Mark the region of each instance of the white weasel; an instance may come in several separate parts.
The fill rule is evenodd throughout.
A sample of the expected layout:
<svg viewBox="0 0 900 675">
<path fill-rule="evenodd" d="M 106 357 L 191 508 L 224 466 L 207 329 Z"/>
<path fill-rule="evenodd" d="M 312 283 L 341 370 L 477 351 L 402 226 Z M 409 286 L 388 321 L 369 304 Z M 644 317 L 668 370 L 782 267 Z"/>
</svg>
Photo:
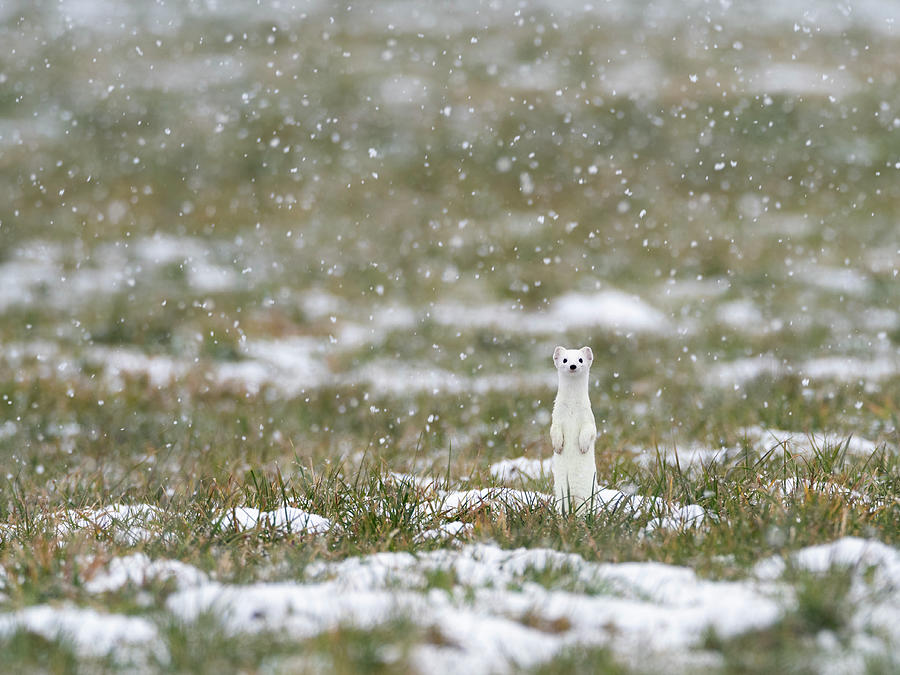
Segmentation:
<svg viewBox="0 0 900 675">
<path fill-rule="evenodd" d="M 589 369 L 593 359 L 592 350 L 588 347 L 577 350 L 557 346 L 554 351 L 553 360 L 558 372 L 558 391 L 553 407 L 550 431 L 551 443 L 553 450 L 552 467 L 554 479 L 554 494 L 557 506 L 561 512 L 576 511 L 594 498 L 597 492 L 596 469 L 594 450 L 596 435 L 596 425 L 589 398 Z"/>
</svg>

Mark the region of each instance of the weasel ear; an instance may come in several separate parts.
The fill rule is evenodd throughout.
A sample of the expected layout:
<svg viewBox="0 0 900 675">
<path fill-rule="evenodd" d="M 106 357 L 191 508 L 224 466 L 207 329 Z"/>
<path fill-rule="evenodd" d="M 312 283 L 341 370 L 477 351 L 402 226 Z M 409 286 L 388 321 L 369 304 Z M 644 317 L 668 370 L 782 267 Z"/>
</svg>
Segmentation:
<svg viewBox="0 0 900 675">
<path fill-rule="evenodd" d="M 558 366 L 560 365 L 560 361 L 563 357 L 565 351 L 565 348 L 561 346 L 557 346 L 553 353 L 553 360 L 555 365 Z"/>
<path fill-rule="evenodd" d="M 593 360 L 593 353 L 590 347 L 585 346 L 581 350 L 587 360 L 590 362 Z"/>
</svg>

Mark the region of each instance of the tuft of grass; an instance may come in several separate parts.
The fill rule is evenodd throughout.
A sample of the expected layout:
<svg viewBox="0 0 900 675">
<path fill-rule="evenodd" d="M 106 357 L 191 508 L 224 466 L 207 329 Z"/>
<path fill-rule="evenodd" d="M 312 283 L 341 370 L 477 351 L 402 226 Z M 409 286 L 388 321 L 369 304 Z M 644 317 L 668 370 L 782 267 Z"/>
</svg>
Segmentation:
<svg viewBox="0 0 900 675">
<path fill-rule="evenodd" d="M 560 675 L 575 672 L 589 672 L 601 675 L 624 675 L 632 671 L 621 664 L 608 648 L 595 647 L 585 648 L 572 647 L 548 663 L 534 668 L 529 671 L 535 675 Z"/>
<path fill-rule="evenodd" d="M 296 639 L 267 632 L 251 635 L 231 636 L 224 631 L 217 617 L 204 615 L 190 625 L 171 623 L 165 627 L 164 638 L 169 650 L 169 659 L 157 664 L 161 672 L 211 673 L 262 668 L 282 672 L 312 673 L 324 671 L 343 674 L 399 672 L 409 669 L 409 650 L 421 634 L 420 628 L 404 620 L 390 621 L 371 630 L 365 630 L 349 627 L 337 627 L 310 639 Z"/>
<path fill-rule="evenodd" d="M 36 673 L 46 673 L 56 675 L 61 675 L 78 672 L 85 665 L 83 660 L 79 658 L 70 642 L 63 638 L 50 640 L 23 627 L 0 639 L 0 668 L 5 672 Z M 93 672 L 113 672 L 112 664 L 96 663 L 91 664 Z"/>
</svg>

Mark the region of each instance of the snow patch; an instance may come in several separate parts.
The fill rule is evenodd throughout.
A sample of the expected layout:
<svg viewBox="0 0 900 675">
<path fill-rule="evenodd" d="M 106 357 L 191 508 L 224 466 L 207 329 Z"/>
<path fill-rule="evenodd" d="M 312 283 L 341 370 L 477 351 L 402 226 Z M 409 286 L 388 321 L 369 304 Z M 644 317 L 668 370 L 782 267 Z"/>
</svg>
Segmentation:
<svg viewBox="0 0 900 675">
<path fill-rule="evenodd" d="M 600 488 L 594 497 L 595 501 L 594 507 L 595 511 L 609 511 L 629 513 L 633 516 L 646 515 L 654 515 L 645 528 L 647 532 L 659 529 L 671 529 L 680 530 L 701 525 L 706 518 L 706 511 L 698 505 L 691 504 L 685 505 L 667 502 L 660 498 L 628 494 L 612 488 Z"/>
<path fill-rule="evenodd" d="M 36 605 L 8 614 L 0 614 L 0 634 L 7 636 L 18 630 L 24 630 L 40 635 L 49 640 L 68 639 L 80 655 L 90 657 L 101 657 L 109 655 L 117 660 L 128 662 L 148 648 L 164 653 L 164 648 L 160 642 L 157 627 L 146 618 L 105 613 L 91 609 L 68 606 L 56 607 Z"/>
<path fill-rule="evenodd" d="M 310 388 L 315 388 L 329 381 L 330 372 L 322 357 L 323 344 L 320 340 L 301 335 L 277 340 L 241 341 L 238 346 L 245 360 L 201 362 L 197 359 L 176 358 L 164 355 L 149 355 L 137 349 L 116 347 L 92 347 L 85 356 L 91 364 L 103 368 L 106 381 L 113 392 L 122 391 L 125 377 L 146 376 L 153 387 L 162 388 L 186 377 L 192 370 L 205 371 L 210 380 L 223 386 L 237 385 L 256 395 L 264 386 L 272 386 L 286 396 L 294 396 Z"/>
<path fill-rule="evenodd" d="M 155 266 L 178 264 L 186 272 L 188 284 L 196 290 L 206 292 L 219 292 L 235 288 L 239 284 L 241 277 L 234 268 L 218 264 L 213 260 L 214 254 L 222 245 L 191 237 L 179 237 L 157 234 L 152 237 L 147 237 L 137 240 L 132 246 L 138 258 Z"/>
<path fill-rule="evenodd" d="M 449 303 L 439 304 L 429 313 L 430 318 L 442 325 L 501 328 L 506 331 L 533 334 L 557 334 L 563 331 L 596 326 L 617 333 L 663 333 L 671 329 L 671 324 L 664 314 L 643 300 L 639 296 L 612 289 L 608 289 L 595 293 L 568 293 L 555 298 L 547 311 L 527 312 L 516 306 L 506 304 L 475 307 Z"/>
<path fill-rule="evenodd" d="M 348 321 L 342 321 L 336 342 L 344 348 L 357 347 L 380 342 L 387 333 L 399 330 L 412 330 L 419 321 L 419 316 L 412 308 L 396 305 L 394 306 L 382 306 L 373 308 L 368 315 L 368 323 L 360 323 Z"/>
<path fill-rule="evenodd" d="M 893 586 L 896 592 L 900 592 L 900 551 L 876 540 L 868 540 L 855 537 L 846 537 L 830 543 L 808 547 L 791 554 L 787 560 L 778 555 L 760 561 L 754 568 L 755 575 L 760 579 L 773 580 L 781 576 L 789 565 L 799 569 L 821 574 L 835 567 L 853 568 L 861 574 L 865 573 L 869 568 L 877 568 L 877 581 L 884 585 Z"/>
<path fill-rule="evenodd" d="M 13 251 L 13 257 L 8 261 L 0 264 L 0 311 L 4 311 L 13 306 L 26 305 L 36 301 L 42 288 L 49 288 L 58 283 L 59 275 L 56 259 L 59 255 L 58 248 L 51 244 L 39 242 L 31 242 L 29 246 Z"/>
<path fill-rule="evenodd" d="M 755 303 L 749 300 L 737 300 L 720 304 L 716 310 L 716 320 L 737 332 L 752 333 L 765 333 L 766 327 L 762 313 Z"/>
<path fill-rule="evenodd" d="M 735 448 L 722 447 L 714 448 L 697 443 L 690 443 L 682 446 L 660 447 L 649 449 L 633 447 L 629 450 L 634 453 L 636 462 L 645 467 L 653 466 L 659 461 L 669 466 L 677 466 L 684 470 L 696 470 L 707 464 L 726 462 L 739 451 Z"/>
<path fill-rule="evenodd" d="M 748 383 L 756 379 L 767 375 L 772 376 L 779 375 L 782 371 L 782 366 L 779 360 L 770 355 L 761 355 L 756 357 L 739 359 L 725 362 L 718 362 L 708 368 L 703 378 L 708 386 L 737 390 Z"/>
<path fill-rule="evenodd" d="M 524 457 L 505 459 L 491 465 L 489 469 L 491 476 L 498 481 L 505 482 L 520 481 L 524 479 L 538 479 L 551 475 L 552 458 L 548 458 L 544 460 Z"/>
<path fill-rule="evenodd" d="M 95 347 L 87 352 L 86 357 L 92 364 L 103 367 L 105 377 L 112 391 L 116 392 L 124 390 L 124 376 L 146 376 L 151 386 L 158 388 L 167 386 L 177 379 L 184 377 L 191 370 L 188 362 L 161 355 L 149 355 L 137 349 L 118 347 L 113 348 Z"/>
<path fill-rule="evenodd" d="M 366 364 L 352 372 L 337 377 L 336 381 L 349 385 L 367 385 L 377 392 L 398 396 L 421 392 L 428 392 L 434 394 L 483 394 L 495 391 L 508 391 L 552 387 L 557 379 L 555 373 L 547 372 L 532 374 L 499 374 L 475 376 L 469 376 L 442 369 L 426 367 L 418 368 L 404 365 L 392 359 L 379 359 Z"/>
<path fill-rule="evenodd" d="M 668 515 L 651 519 L 645 527 L 643 531 L 648 532 L 662 529 L 680 531 L 697 526 L 703 523 L 707 515 L 705 509 L 698 505 L 694 504 L 689 504 L 685 506 L 677 506 L 670 509 L 670 514 Z"/>
<path fill-rule="evenodd" d="M 162 536 L 158 520 L 162 514 L 157 507 L 147 504 L 116 504 L 94 509 L 73 509 L 55 514 L 57 536 L 64 537 L 78 530 L 92 530 L 98 533 L 107 532 L 119 543 L 131 545 L 156 539 Z"/>
<path fill-rule="evenodd" d="M 454 672 L 464 667 L 475 674 L 539 665 L 571 645 L 605 645 L 622 652 L 687 650 L 697 645 L 710 625 L 725 637 L 771 624 L 781 613 L 777 602 L 761 593 L 752 582 L 718 582 L 699 579 L 692 570 L 658 563 L 599 564 L 586 562 L 582 557 L 546 549 L 503 550 L 493 545 L 477 544 L 456 551 L 444 549 L 415 556 L 405 553 L 383 553 L 331 563 L 315 563 L 307 569 L 308 584 L 259 584 L 241 587 L 226 587 L 214 584 L 173 594 L 166 605 L 179 619 L 190 621 L 209 610 L 221 615 L 224 628 L 231 633 L 273 630 L 304 638 L 343 624 L 370 627 L 396 616 L 407 616 L 420 626 L 429 627 L 445 638 L 442 645 L 423 645 L 415 648 L 414 661 Z M 452 573 L 459 585 L 450 592 L 429 588 L 429 575 L 438 570 Z M 533 575 L 549 568 L 562 572 L 564 589 L 547 588 L 533 581 Z M 601 591 L 591 596 L 572 591 L 585 586 Z M 554 631 L 539 630 L 540 625 L 558 626 Z"/>
<path fill-rule="evenodd" d="M 417 666 L 477 674 L 538 666 L 572 646 L 606 646 L 625 659 L 639 653 L 650 659 L 690 659 L 710 628 L 725 639 L 774 624 L 796 601 L 779 579 L 789 566 L 820 574 L 836 566 L 852 569 L 850 644 L 855 653 L 888 653 L 900 637 L 900 551 L 873 540 L 846 538 L 833 543 L 805 548 L 784 558 L 778 556 L 759 561 L 750 578 L 736 582 L 700 579 L 692 569 L 655 562 L 596 563 L 576 555 L 543 548 L 505 550 L 491 544 L 472 544 L 417 554 L 385 552 L 333 562 L 314 562 L 305 569 L 303 581 L 234 586 L 214 582 L 190 565 L 165 560 L 153 561 L 141 554 L 117 559 L 85 585 L 89 592 L 101 592 L 158 579 L 174 579 L 178 589 L 167 598 L 166 608 L 177 620 L 193 622 L 206 612 L 215 615 L 230 636 L 271 630 L 301 640 L 341 626 L 370 628 L 402 616 L 444 638 L 414 647 L 412 657 Z M 52 639 L 66 635 L 83 654 L 129 656 L 137 649 L 160 648 L 156 626 L 145 619 L 104 614 L 88 609 L 39 606 L 0 616 L 0 634 L 22 627 Z M 437 571 L 456 581 L 450 590 L 431 587 Z M 445 527 L 458 535 L 468 529 L 458 521 Z"/>
<path fill-rule="evenodd" d="M 814 380 L 822 380 L 826 379 L 849 383 L 856 383 L 875 382 L 896 376 L 900 370 L 898 366 L 898 360 L 894 357 L 885 357 L 869 359 L 862 359 L 838 356 L 813 359 L 806 362 L 797 369 L 800 374 Z"/>
<path fill-rule="evenodd" d="M 821 64 L 811 65 L 796 63 L 772 63 L 748 77 L 749 89 L 772 94 L 787 93 L 785 94 L 828 95 L 838 96 L 855 91 L 859 84 L 846 72 L 823 68 Z"/>
<path fill-rule="evenodd" d="M 897 376 L 900 371 L 900 362 L 894 355 L 887 355 L 865 359 L 851 357 L 831 356 L 810 359 L 793 364 L 781 362 L 770 354 L 762 354 L 755 357 L 751 357 L 707 365 L 706 371 L 702 376 L 707 385 L 720 388 L 737 390 L 752 381 L 764 376 L 781 377 L 788 375 L 797 375 L 810 380 L 831 380 L 848 383 L 860 383 L 870 387 L 880 381 Z"/>
<path fill-rule="evenodd" d="M 97 533 L 107 533 L 120 543 L 130 545 L 157 540 L 172 535 L 165 531 L 164 512 L 155 506 L 147 504 L 114 504 L 109 506 L 92 509 L 74 509 L 58 512 L 48 516 L 58 537 L 66 537 L 77 531 L 92 530 Z M 240 531 L 259 528 L 272 529 L 286 533 L 298 533 L 325 534 L 332 526 L 331 521 L 321 516 L 293 507 L 287 506 L 270 511 L 261 511 L 252 507 L 238 506 L 222 514 L 218 522 L 222 528 Z M 140 565 L 139 560 L 127 564 Z"/>
<path fill-rule="evenodd" d="M 276 340 L 251 340 L 240 343 L 241 353 L 249 360 L 216 364 L 214 373 L 220 383 L 238 382 L 255 394 L 264 386 L 269 384 L 287 396 L 294 396 L 308 389 L 318 387 L 330 380 L 330 372 L 324 360 L 323 344 L 321 340 L 305 336 L 295 336 Z"/>
<path fill-rule="evenodd" d="M 126 586 L 131 585 L 139 587 L 151 582 L 160 582 L 173 580 L 178 589 L 200 586 L 208 582 L 208 576 L 194 566 L 175 560 L 163 560 L 153 561 L 145 553 L 136 553 L 128 556 L 113 558 L 104 569 L 84 582 L 84 589 L 89 593 L 100 593 L 116 591 Z"/>
<path fill-rule="evenodd" d="M 860 296 L 867 294 L 871 287 L 871 281 L 869 277 L 861 272 L 851 268 L 843 267 L 832 267 L 820 265 L 809 265 L 795 272 L 796 277 L 813 286 L 836 293 Z"/>
<path fill-rule="evenodd" d="M 858 436 L 846 436 L 835 433 L 825 432 L 799 432 L 777 429 L 766 428 L 759 426 L 744 427 L 740 433 L 748 440 L 757 451 L 764 454 L 773 451 L 777 454 L 787 450 L 793 454 L 812 456 L 818 451 L 840 447 L 849 454 L 863 456 L 871 455 L 877 450 L 878 445 L 872 441 Z"/>
<path fill-rule="evenodd" d="M 843 663 L 857 662 L 858 666 L 850 670 L 865 672 L 865 655 L 889 659 L 892 664 L 896 662 L 897 647 L 900 643 L 900 551 L 875 540 L 847 537 L 830 543 L 808 547 L 795 552 L 784 558 L 777 556 L 760 561 L 753 569 L 757 578 L 771 582 L 777 580 L 790 568 L 802 570 L 816 574 L 823 574 L 832 569 L 848 569 L 852 577 L 846 604 L 849 620 L 847 645 L 827 645 L 821 658 L 823 665 L 838 658 Z"/>
<path fill-rule="evenodd" d="M 606 290 L 593 294 L 582 294 L 574 293 L 561 296 L 552 305 L 550 325 L 554 331 L 560 330 L 557 320 L 567 329 L 592 326 L 600 326 L 617 332 L 630 333 L 648 332 L 653 333 L 663 333 L 670 329 L 670 322 L 661 312 L 648 304 L 637 296 L 614 290 Z"/>
<path fill-rule="evenodd" d="M 473 531 L 474 527 L 473 523 L 466 523 L 459 521 L 452 521 L 443 524 L 439 528 L 429 529 L 422 532 L 416 536 L 416 540 L 421 542 L 432 540 L 456 539 L 464 537 Z"/>
<path fill-rule="evenodd" d="M 519 490 L 508 488 L 484 488 L 478 489 L 447 491 L 438 491 L 435 504 L 438 511 L 445 514 L 478 509 L 486 505 L 504 505 L 516 507 L 543 505 L 552 500 L 551 496 L 541 492 Z"/>
<path fill-rule="evenodd" d="M 273 529 L 283 533 L 304 534 L 326 534 L 332 527 L 331 521 L 319 515 L 311 513 L 295 507 L 286 506 L 270 511 L 262 511 L 249 507 L 236 507 L 227 512 L 219 522 L 222 528 L 243 531 L 258 529 Z"/>
<path fill-rule="evenodd" d="M 665 281 L 658 292 L 662 297 L 677 300 L 693 300 L 698 299 L 703 300 L 721 295 L 731 289 L 731 283 L 726 277 L 712 277 L 710 278 L 670 278 Z"/>
</svg>

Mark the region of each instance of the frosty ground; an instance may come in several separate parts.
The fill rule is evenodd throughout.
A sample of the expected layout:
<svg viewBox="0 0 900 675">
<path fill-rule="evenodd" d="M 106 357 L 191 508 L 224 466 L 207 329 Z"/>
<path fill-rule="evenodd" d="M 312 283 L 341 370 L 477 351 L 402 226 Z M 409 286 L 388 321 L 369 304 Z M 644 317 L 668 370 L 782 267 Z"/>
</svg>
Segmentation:
<svg viewBox="0 0 900 675">
<path fill-rule="evenodd" d="M 0 632 L 0 670 L 14 672 L 718 672 L 896 672 L 900 665 L 900 470 L 896 406 L 900 397 L 900 87 L 896 75 L 897 33 L 891 3 L 524 2 L 406 3 L 135 3 L 62 1 L 0 5 Z M 550 356 L 555 345 L 593 347 L 591 395 L 598 426 L 598 500 L 586 518 L 562 518 L 549 506 L 548 433 L 555 378 Z"/>
</svg>

